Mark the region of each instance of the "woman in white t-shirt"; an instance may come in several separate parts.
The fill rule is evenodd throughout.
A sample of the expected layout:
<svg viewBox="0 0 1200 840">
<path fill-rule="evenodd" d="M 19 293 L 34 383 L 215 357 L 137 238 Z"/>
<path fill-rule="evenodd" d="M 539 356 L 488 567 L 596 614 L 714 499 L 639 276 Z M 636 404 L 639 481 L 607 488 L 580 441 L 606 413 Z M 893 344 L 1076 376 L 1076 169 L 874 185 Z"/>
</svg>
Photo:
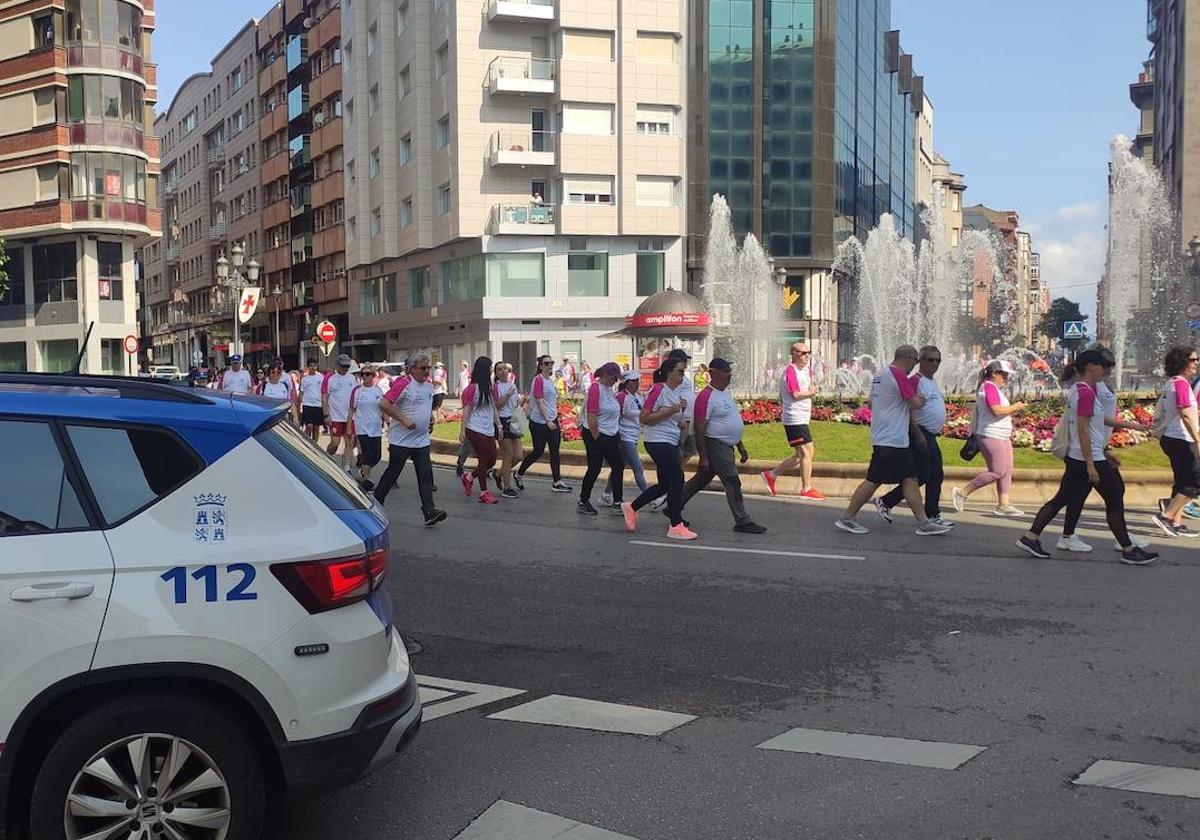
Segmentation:
<svg viewBox="0 0 1200 840">
<path fill-rule="evenodd" d="M 598 367 L 585 395 L 583 431 L 582 435 L 587 453 L 587 470 L 583 479 L 577 511 L 581 514 L 595 516 L 597 512 L 590 502 L 591 492 L 604 464 L 609 464 L 611 483 L 616 496 L 611 504 L 619 506 L 622 502 L 624 461 L 620 445 L 620 424 L 621 408 L 613 389 L 620 374 L 620 367 L 612 361 Z"/>
<path fill-rule="evenodd" d="M 512 469 L 515 465 L 520 463 L 523 457 L 522 437 L 511 429 L 512 418 L 520 403 L 520 395 L 514 378 L 515 374 L 511 365 L 503 361 L 497 361 L 494 367 L 494 375 L 495 379 L 492 390 L 501 429 L 498 443 L 501 465 L 498 473 L 493 469 L 493 478 L 496 479 L 502 495 L 509 498 L 518 498 L 518 491 L 513 485 Z"/>
<path fill-rule="evenodd" d="M 963 488 L 954 488 L 952 492 L 954 507 L 961 513 L 968 497 L 981 488 L 995 484 L 998 501 L 993 514 L 1000 516 L 1023 516 L 1024 512 L 1011 504 L 1011 489 L 1014 471 L 1012 438 L 1013 434 L 1012 416 L 1027 407 L 1023 401 L 1011 405 L 1004 390 L 1015 371 L 1007 360 L 993 360 L 981 372 L 977 389 L 974 431 L 987 468 Z"/>
<path fill-rule="evenodd" d="M 665 494 L 667 498 L 667 514 L 671 522 L 667 535 L 671 539 L 692 540 L 698 536 L 682 519 L 682 506 L 684 475 L 679 446 L 683 425 L 686 421 L 687 400 L 680 392 L 686 369 L 686 359 L 668 356 L 655 373 L 655 383 L 647 395 L 640 414 L 646 451 L 655 463 L 657 474 L 656 483 L 644 491 L 631 503 L 623 503 L 622 510 L 628 531 L 636 530 L 638 511 Z"/>
<path fill-rule="evenodd" d="M 1196 395 L 1190 384 L 1200 365 L 1195 347 L 1173 347 L 1165 356 L 1164 371 L 1167 376 L 1159 403 L 1159 410 L 1164 413 L 1164 419 L 1156 421 L 1155 426 L 1161 428 L 1160 446 L 1170 461 L 1173 474 L 1172 497 L 1162 512 L 1154 516 L 1154 523 L 1171 537 L 1194 537 L 1199 533 L 1182 524 L 1182 509 L 1192 500 L 1200 496 L 1200 451 L 1197 447 L 1200 433 Z"/>
<path fill-rule="evenodd" d="M 640 491 L 645 491 L 648 487 L 639 450 L 639 443 L 642 431 L 640 417 L 644 399 L 639 395 L 640 377 L 637 371 L 630 370 L 623 373 L 616 398 L 621 408 L 619 424 L 620 445 L 624 463 L 632 470 L 635 482 Z M 602 496 L 602 500 L 607 504 L 611 504 L 613 499 L 613 484 L 611 476 L 608 485 Z"/>
<path fill-rule="evenodd" d="M 492 359 L 482 356 L 476 360 L 470 375 L 471 381 L 461 392 L 462 412 L 460 431 L 460 442 L 469 441 L 476 457 L 476 467 L 473 473 L 464 473 L 461 478 L 466 497 L 472 496 L 472 476 L 478 480 L 480 489 L 479 502 L 494 505 L 499 499 L 488 490 L 487 478 L 497 458 L 497 441 L 501 428 L 492 390 Z"/>
</svg>

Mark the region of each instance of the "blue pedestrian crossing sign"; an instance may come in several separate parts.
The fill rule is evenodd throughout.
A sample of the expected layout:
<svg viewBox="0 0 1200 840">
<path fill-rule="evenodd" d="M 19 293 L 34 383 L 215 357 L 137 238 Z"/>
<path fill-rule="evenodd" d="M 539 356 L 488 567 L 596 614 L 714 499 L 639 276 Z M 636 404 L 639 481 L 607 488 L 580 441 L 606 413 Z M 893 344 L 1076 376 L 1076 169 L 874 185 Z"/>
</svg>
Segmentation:
<svg viewBox="0 0 1200 840">
<path fill-rule="evenodd" d="M 1084 339 L 1086 335 L 1085 330 L 1084 322 L 1080 321 L 1069 321 L 1064 322 L 1063 333 L 1063 338 L 1067 340 L 1076 339 Z"/>
</svg>

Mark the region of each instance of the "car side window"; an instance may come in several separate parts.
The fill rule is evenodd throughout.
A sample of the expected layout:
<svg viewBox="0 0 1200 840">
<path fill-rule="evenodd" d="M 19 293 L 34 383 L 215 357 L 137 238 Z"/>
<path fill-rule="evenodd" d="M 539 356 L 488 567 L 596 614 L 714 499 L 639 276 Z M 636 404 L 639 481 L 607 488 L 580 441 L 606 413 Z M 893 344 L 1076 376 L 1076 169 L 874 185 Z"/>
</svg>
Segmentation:
<svg viewBox="0 0 1200 840">
<path fill-rule="evenodd" d="M 67 426 L 69 438 L 106 522 L 113 523 L 120 521 L 174 490 L 200 471 L 202 464 L 195 455 L 172 436 L 162 431 L 152 429 L 81 426 Z"/>
<path fill-rule="evenodd" d="M 0 420 L 0 440 L 5 440 L 5 480 L 0 481 L 0 537 L 35 534 L 88 527 L 89 523 L 74 488 L 68 479 L 62 456 L 49 424 L 43 422 Z"/>
</svg>

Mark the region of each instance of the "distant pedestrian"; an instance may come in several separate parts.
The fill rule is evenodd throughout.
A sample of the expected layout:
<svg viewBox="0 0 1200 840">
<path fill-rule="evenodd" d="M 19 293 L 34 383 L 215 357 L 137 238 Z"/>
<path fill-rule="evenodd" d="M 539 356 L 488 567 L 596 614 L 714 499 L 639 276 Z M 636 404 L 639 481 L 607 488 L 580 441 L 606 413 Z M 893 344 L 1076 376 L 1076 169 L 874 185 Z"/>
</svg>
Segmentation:
<svg viewBox="0 0 1200 840">
<path fill-rule="evenodd" d="M 444 364 L 440 361 L 435 363 L 432 376 L 433 392 L 433 406 L 435 413 L 440 412 L 447 394 L 447 385 L 448 375 Z"/>
<path fill-rule="evenodd" d="M 223 371 L 218 380 L 217 389 L 234 394 L 246 395 L 254 392 L 253 378 L 250 372 L 242 367 L 242 357 L 236 354 L 229 357 L 230 365 L 228 370 Z"/>
<path fill-rule="evenodd" d="M 350 454 L 356 442 L 350 438 L 352 434 L 349 424 L 350 393 L 358 383 L 350 370 L 354 363 L 348 354 L 340 354 L 336 360 L 337 370 L 325 375 L 321 389 L 322 409 L 329 426 L 330 441 L 326 448 L 326 452 L 331 458 L 338 455 L 339 448 L 342 448 L 341 463 L 344 469 L 349 473 L 350 465 Z"/>
<path fill-rule="evenodd" d="M 320 432 L 324 422 L 323 411 L 322 388 L 324 384 L 324 376 L 318 371 L 318 363 L 316 359 L 308 359 L 306 373 L 300 379 L 299 387 L 300 397 L 301 424 L 306 435 L 316 442 L 319 438 Z"/>
<path fill-rule="evenodd" d="M 613 504 L 619 507 L 623 500 L 624 461 L 620 444 L 620 406 L 613 389 L 620 374 L 619 366 L 611 361 L 599 367 L 585 397 L 582 435 L 587 455 L 587 468 L 582 484 L 577 510 L 581 514 L 594 516 L 598 513 L 591 503 L 591 492 L 606 462 L 610 468 L 610 478 L 613 495 Z"/>
<path fill-rule="evenodd" d="M 482 356 L 476 360 L 471 375 L 471 382 L 461 394 L 462 406 L 462 418 L 460 428 L 460 441 L 469 441 L 476 457 L 476 467 L 473 474 L 479 485 L 479 502 L 494 505 L 498 500 L 488 489 L 488 476 L 497 459 L 497 441 L 501 428 L 492 392 L 492 359 Z M 461 478 L 465 494 L 470 497 L 473 491 L 471 473 L 466 473 Z"/>
<path fill-rule="evenodd" d="M 1043 559 L 1052 556 L 1041 546 L 1040 535 L 1062 509 L 1073 502 L 1083 503 L 1094 485 L 1104 500 L 1107 522 L 1122 550 L 1122 562 L 1131 565 L 1147 565 L 1157 559 L 1158 554 L 1134 545 L 1129 535 L 1125 517 L 1124 498 L 1125 486 L 1119 472 L 1105 457 L 1104 450 L 1109 436 L 1096 386 L 1107 374 L 1106 359 L 1097 349 L 1088 349 L 1079 354 L 1067 374 L 1078 372 L 1078 379 L 1070 393 L 1065 415 L 1068 425 L 1069 442 L 1064 471 L 1057 493 L 1039 510 L 1029 531 L 1016 541 L 1017 546 L 1030 555 Z"/>
<path fill-rule="evenodd" d="M 458 393 L 460 397 L 469 385 L 471 381 L 471 373 L 469 361 L 465 360 L 460 360 L 460 368 L 458 376 Z"/>
<path fill-rule="evenodd" d="M 1164 362 L 1164 372 L 1169 377 L 1163 388 L 1158 407 L 1161 417 L 1156 417 L 1154 426 L 1160 435 L 1160 447 L 1170 460 L 1173 476 L 1172 498 L 1160 502 L 1160 511 L 1153 516 L 1154 523 L 1169 536 L 1193 538 L 1199 533 L 1182 524 L 1183 509 L 1200 495 L 1200 422 L 1195 394 L 1189 382 L 1200 368 L 1200 359 L 1194 347 L 1173 347 L 1166 355 Z"/>
<path fill-rule="evenodd" d="M 788 444 L 793 450 L 793 454 L 773 468 L 760 473 L 772 496 L 776 495 L 776 482 L 779 476 L 799 465 L 801 470 L 802 489 L 799 497 L 811 500 L 824 500 L 825 496 L 813 486 L 812 476 L 815 453 L 815 445 L 811 430 L 812 398 L 818 393 L 811 372 L 811 352 L 806 343 L 798 342 L 790 347 L 790 363 L 783 371 L 780 382 L 781 417 Z"/>
<path fill-rule="evenodd" d="M 359 472 L 359 484 L 366 491 L 374 490 L 374 485 L 370 478 L 372 470 L 382 459 L 383 417 L 380 402 L 385 394 L 376 383 L 377 373 L 372 365 L 363 365 L 359 371 L 360 384 L 351 391 L 350 401 L 349 422 L 354 428 L 358 445 L 357 465 Z"/>
<path fill-rule="evenodd" d="M 392 419 L 389 434 L 389 463 L 374 492 L 376 500 L 384 504 L 389 491 L 393 488 L 407 461 L 412 460 L 416 474 L 425 526 L 431 527 L 446 519 L 446 512 L 435 507 L 433 498 L 434 482 L 430 452 L 433 423 L 432 386 L 429 381 L 431 365 L 428 355 L 416 354 L 406 361 L 406 374 L 393 380 L 391 387 L 380 403 L 381 412 Z"/>
<path fill-rule="evenodd" d="M 1020 517 L 1026 514 L 1011 504 L 1011 491 L 1014 473 L 1013 416 L 1028 407 L 1023 401 L 1011 405 L 1005 389 L 1015 371 L 1009 362 L 1003 359 L 990 361 L 981 372 L 977 385 L 974 431 L 986 464 L 986 470 L 982 472 L 962 489 L 955 487 L 951 493 L 955 509 L 961 513 L 968 498 L 977 491 L 992 484 L 996 484 L 997 504 L 993 512 L 997 516 Z"/>
<path fill-rule="evenodd" d="M 866 478 L 855 491 L 842 517 L 835 522 L 835 527 L 853 534 L 867 534 L 868 529 L 856 521 L 855 516 L 881 485 L 901 484 L 905 500 L 918 523 L 917 534 L 923 536 L 942 535 L 952 530 L 949 525 L 935 523 L 926 515 L 917 483 L 917 468 L 909 445 L 912 411 L 924 408 L 925 400 L 918 392 L 918 380 L 911 376 L 920 356 L 915 348 L 905 345 L 896 349 L 892 365 L 874 376 L 869 395 L 872 409 L 870 435 L 873 451 Z"/>
<path fill-rule="evenodd" d="M 562 481 L 560 459 L 561 431 L 558 422 L 558 406 L 554 375 L 554 359 L 549 355 L 538 357 L 538 372 L 531 384 L 528 399 L 530 432 L 532 439 L 532 449 L 525 457 L 517 471 L 517 478 L 522 479 L 530 467 L 540 459 L 548 447 L 552 478 L 552 492 L 571 493 L 571 487 Z"/>
<path fill-rule="evenodd" d="M 767 529 L 754 521 L 745 508 L 738 465 L 748 462 L 749 455 L 743 441 L 744 425 L 740 412 L 728 389 L 733 374 L 729 361 L 718 357 L 703 367 L 710 383 L 698 393 L 695 409 L 695 436 L 699 459 L 698 472 L 685 484 L 682 503 L 685 507 L 694 495 L 707 488 L 714 478 L 720 478 L 729 508 L 734 517 L 734 530 L 740 533 L 763 534 Z M 738 454 L 735 460 L 734 449 Z"/>
<path fill-rule="evenodd" d="M 267 372 L 267 377 L 260 387 L 259 392 L 261 396 L 279 400 L 287 403 L 289 407 L 288 415 L 290 420 L 298 420 L 298 399 L 291 378 L 285 375 L 281 367 L 274 366 Z"/>
<path fill-rule="evenodd" d="M 645 491 L 649 485 L 646 479 L 639 449 L 639 444 L 642 431 L 640 417 L 644 399 L 639 395 L 640 375 L 635 371 L 629 370 L 622 374 L 621 387 L 616 394 L 616 398 L 621 407 L 619 429 L 621 449 L 624 463 L 632 470 L 635 482 L 640 491 Z M 612 504 L 614 499 L 614 487 L 611 476 L 602 497 L 605 504 Z"/>
<path fill-rule="evenodd" d="M 493 386 L 493 395 L 500 423 L 500 432 L 498 444 L 501 466 L 498 474 L 493 469 L 493 477 L 497 479 L 498 488 L 503 496 L 510 498 L 518 498 L 518 491 L 514 486 L 512 470 L 522 459 L 522 436 L 514 427 L 514 416 L 519 406 L 520 396 L 512 365 L 500 360 L 494 367 L 495 380 Z"/>
</svg>

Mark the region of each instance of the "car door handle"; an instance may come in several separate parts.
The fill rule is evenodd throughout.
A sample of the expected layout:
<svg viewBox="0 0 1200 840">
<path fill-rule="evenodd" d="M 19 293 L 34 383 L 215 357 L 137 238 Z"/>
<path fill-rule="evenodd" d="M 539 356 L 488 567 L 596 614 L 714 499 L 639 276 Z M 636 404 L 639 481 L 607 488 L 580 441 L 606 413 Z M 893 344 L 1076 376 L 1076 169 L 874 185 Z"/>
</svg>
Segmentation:
<svg viewBox="0 0 1200 840">
<path fill-rule="evenodd" d="M 19 587 L 11 591 L 10 598 L 15 601 L 26 602 L 55 599 L 77 599 L 89 596 L 93 593 L 95 588 L 93 584 L 82 582 L 57 582 L 53 583 L 42 583 Z"/>
</svg>

